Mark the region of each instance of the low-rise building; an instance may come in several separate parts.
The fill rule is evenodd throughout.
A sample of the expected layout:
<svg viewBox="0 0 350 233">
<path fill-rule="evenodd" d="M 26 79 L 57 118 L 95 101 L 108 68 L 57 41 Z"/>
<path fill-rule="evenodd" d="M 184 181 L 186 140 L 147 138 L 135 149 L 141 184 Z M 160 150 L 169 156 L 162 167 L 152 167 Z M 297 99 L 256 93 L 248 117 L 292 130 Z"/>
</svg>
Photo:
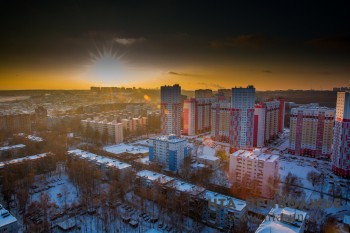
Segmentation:
<svg viewBox="0 0 350 233">
<path fill-rule="evenodd" d="M 16 218 L 10 214 L 10 212 L 4 208 L 2 207 L 4 206 L 0 205 L 0 232 L 3 233 L 17 233 L 18 231 L 18 223 Z"/>
<path fill-rule="evenodd" d="M 78 149 L 67 151 L 68 155 L 91 162 L 92 162 L 99 167 L 104 174 L 108 174 L 107 173 L 110 169 L 115 170 L 119 172 L 119 178 L 122 179 L 128 175 L 130 174 L 132 167 L 131 165 L 112 158 L 101 156 L 85 151 Z"/>
<path fill-rule="evenodd" d="M 123 128 L 122 123 L 117 123 L 117 121 L 108 122 L 107 119 L 100 119 L 96 116 L 93 120 L 89 118 L 85 120 L 81 120 L 81 123 L 84 129 L 84 130 L 88 131 L 88 127 L 91 127 L 92 131 L 95 132 L 99 132 L 99 137 L 103 138 L 105 134 L 107 136 L 107 140 L 109 143 L 113 143 L 117 144 L 123 142 Z"/>
<path fill-rule="evenodd" d="M 203 212 L 202 221 L 209 225 L 209 226 L 213 226 L 220 229 L 225 230 L 231 231 L 239 226 L 246 216 L 247 210 L 245 201 L 229 196 L 224 195 L 214 192 L 206 190 L 205 195 L 205 199 L 207 202 L 207 204 L 203 206 Z"/>
<path fill-rule="evenodd" d="M 0 147 L 0 156 L 3 157 L 7 157 L 16 156 L 20 155 L 26 146 L 22 144 L 18 144 L 16 145 L 6 146 Z"/>
</svg>

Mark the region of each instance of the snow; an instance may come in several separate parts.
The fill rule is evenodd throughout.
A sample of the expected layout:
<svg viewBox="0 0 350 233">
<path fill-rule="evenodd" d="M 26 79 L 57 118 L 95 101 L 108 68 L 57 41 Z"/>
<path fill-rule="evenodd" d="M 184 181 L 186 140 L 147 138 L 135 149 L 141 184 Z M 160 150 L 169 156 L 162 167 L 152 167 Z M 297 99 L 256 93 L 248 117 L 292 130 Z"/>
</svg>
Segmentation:
<svg viewBox="0 0 350 233">
<path fill-rule="evenodd" d="M 95 161 L 95 163 L 107 166 L 108 167 L 113 167 L 119 169 L 119 170 L 127 168 L 131 168 L 131 165 L 126 163 L 121 162 L 118 160 L 102 156 L 101 156 L 88 152 L 78 149 L 74 149 L 76 150 L 72 150 L 68 151 L 68 154 L 92 161 Z"/>
<path fill-rule="evenodd" d="M 4 209 L 1 204 L 0 207 L 0 228 L 2 228 L 2 227 L 12 223 L 17 222 L 17 219 L 13 216 L 5 209 Z M 4 217 L 5 214 L 9 214 L 8 216 Z"/>
<path fill-rule="evenodd" d="M 242 200 L 234 198 L 234 197 L 223 195 L 215 192 L 209 191 L 207 190 L 205 193 L 205 199 L 211 202 L 212 203 L 217 203 L 217 205 L 220 205 L 221 203 L 220 199 L 224 199 L 224 201 L 222 205 L 227 207 L 228 208 L 238 211 L 242 211 L 246 206 L 246 202 Z M 232 202 L 233 200 L 234 205 L 233 207 Z"/>
<path fill-rule="evenodd" d="M 23 144 L 16 144 L 18 145 L 14 145 L 8 146 L 0 147 L 0 151 L 6 151 L 14 149 L 22 148 L 27 147 Z"/>
<path fill-rule="evenodd" d="M 260 160 L 268 162 L 273 162 L 279 159 L 279 156 L 277 155 L 272 154 L 266 149 L 255 149 L 254 151 L 240 150 L 237 151 L 231 154 L 231 156 L 241 157 L 245 157 L 247 158 Z"/>
<path fill-rule="evenodd" d="M 350 215 L 344 215 L 343 223 L 349 225 L 350 225 Z"/>
<path fill-rule="evenodd" d="M 76 189 L 74 185 L 70 182 L 67 176 L 62 176 L 62 178 L 48 180 L 49 185 L 45 186 L 42 184 L 38 187 L 45 187 L 45 191 L 39 192 L 34 193 L 31 197 L 32 201 L 40 201 L 40 196 L 42 192 L 46 192 L 46 193 L 49 197 L 50 202 L 55 203 L 57 206 L 62 207 L 65 205 L 65 201 L 68 206 L 72 204 L 77 201 L 78 201 Z M 62 197 L 64 196 L 63 192 L 64 189 L 68 190 L 67 195 L 66 197 Z M 59 193 L 60 194 L 63 195 L 60 197 Z"/>
<path fill-rule="evenodd" d="M 158 173 L 153 172 L 148 170 L 142 170 L 137 173 L 136 176 L 141 177 L 143 177 L 151 181 L 155 181 L 156 180 L 161 183 L 164 184 L 169 182 L 173 180 L 174 180 L 174 178 Z"/>
<path fill-rule="evenodd" d="M 171 187 L 176 189 L 177 190 L 181 192 L 184 192 L 189 193 L 195 196 L 205 191 L 205 188 L 200 187 L 195 185 L 180 181 L 181 180 L 174 180 L 174 181 L 168 184 L 167 187 Z"/>
<path fill-rule="evenodd" d="M 24 157 L 11 160 L 5 162 L 1 162 L 0 164 L 0 168 L 1 168 L 8 164 L 14 164 L 26 161 L 27 160 L 34 160 L 45 157 L 46 155 L 47 157 L 47 153 L 42 153 L 44 154 L 41 154 L 29 156 Z"/>
<path fill-rule="evenodd" d="M 278 233 L 280 232 L 293 233 L 297 233 L 301 232 L 303 226 L 303 222 L 305 221 L 307 217 L 307 213 L 303 211 L 298 210 L 287 207 L 283 208 L 279 208 L 277 205 L 275 208 L 272 208 L 268 215 L 259 227 L 256 232 L 257 233 L 265 233 L 274 232 Z M 294 217 L 294 219 L 293 223 L 289 223 L 286 221 L 279 220 L 279 216 L 281 219 L 283 215 L 287 215 L 292 216 L 292 220 Z M 298 221 L 298 220 L 302 220 L 303 221 Z"/>
<path fill-rule="evenodd" d="M 37 137 L 32 135 L 28 135 L 27 138 L 28 139 L 32 141 L 40 142 L 44 141 L 41 137 Z"/>
<path fill-rule="evenodd" d="M 121 143 L 122 144 L 118 144 L 104 147 L 103 149 L 108 152 L 115 154 L 120 154 L 124 153 L 137 154 L 141 153 L 142 154 L 148 153 L 149 151 L 148 147 L 141 146 L 137 146 Z"/>
</svg>

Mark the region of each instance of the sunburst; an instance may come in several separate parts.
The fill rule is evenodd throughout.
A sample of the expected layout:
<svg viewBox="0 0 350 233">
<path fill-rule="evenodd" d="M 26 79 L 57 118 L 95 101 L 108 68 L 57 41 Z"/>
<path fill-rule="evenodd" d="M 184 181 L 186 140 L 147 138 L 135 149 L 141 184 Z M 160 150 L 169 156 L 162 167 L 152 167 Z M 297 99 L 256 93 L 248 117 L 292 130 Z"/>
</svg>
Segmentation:
<svg viewBox="0 0 350 233">
<path fill-rule="evenodd" d="M 100 50 L 97 46 L 94 52 L 89 51 L 90 63 L 88 73 L 88 77 L 92 79 L 95 82 L 104 85 L 113 85 L 115 86 L 124 83 L 125 69 L 127 62 L 123 58 L 125 52 L 123 53 L 119 50 L 114 49 L 113 44 L 105 46 Z"/>
</svg>

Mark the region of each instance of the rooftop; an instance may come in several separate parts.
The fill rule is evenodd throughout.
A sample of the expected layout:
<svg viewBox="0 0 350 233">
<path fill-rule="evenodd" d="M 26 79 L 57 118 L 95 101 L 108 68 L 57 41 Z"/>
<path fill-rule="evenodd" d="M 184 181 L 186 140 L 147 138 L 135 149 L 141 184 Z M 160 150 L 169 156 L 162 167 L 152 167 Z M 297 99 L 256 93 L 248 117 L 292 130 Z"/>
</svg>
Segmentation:
<svg viewBox="0 0 350 233">
<path fill-rule="evenodd" d="M 279 208 L 277 204 L 276 207 L 271 209 L 271 210 L 268 215 L 265 219 L 260 225 L 256 232 L 257 233 L 271 233 L 269 232 L 276 233 L 282 232 L 291 233 L 297 233 L 302 232 L 302 224 L 305 220 L 307 217 L 307 213 L 303 211 L 287 207 L 283 208 Z M 288 217 L 288 219 L 283 219 L 283 215 Z M 277 216 L 282 218 L 274 218 L 277 217 Z M 271 218 L 268 217 L 270 216 Z"/>
<path fill-rule="evenodd" d="M 158 173 L 147 170 L 141 170 L 143 171 L 139 171 L 136 175 L 139 177 L 143 177 L 151 181 L 157 181 L 161 183 L 162 184 L 164 184 L 174 180 L 174 178 Z"/>
<path fill-rule="evenodd" d="M 72 150 L 68 151 L 68 154 L 92 161 L 93 161 L 97 164 L 105 165 L 105 166 L 109 167 L 113 167 L 118 169 L 122 169 L 127 168 L 132 166 L 128 164 L 115 159 L 97 155 L 89 152 L 78 149 L 74 149 L 76 150 Z"/>
<path fill-rule="evenodd" d="M 141 153 L 144 154 L 149 152 L 149 151 L 148 147 L 142 146 L 135 146 L 122 143 L 118 144 L 109 146 L 105 146 L 103 149 L 108 152 L 115 154 L 128 153 L 133 154 L 137 154 Z"/>
<path fill-rule="evenodd" d="M 0 151 L 7 151 L 9 150 L 22 148 L 26 147 L 25 145 L 21 144 L 17 144 L 15 145 L 0 147 Z"/>
<path fill-rule="evenodd" d="M 205 191 L 205 188 L 201 187 L 188 183 L 178 180 L 173 180 L 175 181 L 168 184 L 167 183 L 167 187 L 176 189 L 177 190 L 181 192 L 184 192 L 189 193 L 193 195 L 197 195 Z"/>
<path fill-rule="evenodd" d="M 1 168 L 8 164 L 14 164 L 22 162 L 28 160 L 34 160 L 45 157 L 49 153 L 45 153 L 41 154 L 29 156 L 24 157 L 11 160 L 3 162 L 0 162 L 0 168 Z"/>
<path fill-rule="evenodd" d="M 205 193 L 205 199 L 214 203 L 216 199 L 217 206 L 218 205 L 222 204 L 221 203 L 220 199 L 224 199 L 223 206 L 224 206 L 229 209 L 237 211 L 242 211 L 246 206 L 246 202 L 242 200 L 234 198 L 234 197 L 223 195 L 212 191 L 208 191 L 208 189 Z"/>
<path fill-rule="evenodd" d="M 279 159 L 279 156 L 272 153 L 265 149 L 254 149 L 254 151 L 243 150 L 239 150 L 231 154 L 231 156 L 242 157 L 252 159 L 260 160 L 268 162 L 273 162 Z"/>
<path fill-rule="evenodd" d="M 2 227 L 12 223 L 17 222 L 17 219 L 13 216 L 4 208 L 2 207 L 4 206 L 0 205 L 0 228 L 2 228 Z"/>
<path fill-rule="evenodd" d="M 162 135 L 164 136 L 160 136 L 153 138 L 151 138 L 151 140 L 164 141 L 171 142 L 169 143 L 174 143 L 186 141 L 188 140 L 184 138 L 176 138 L 176 136 L 174 135 Z"/>
</svg>

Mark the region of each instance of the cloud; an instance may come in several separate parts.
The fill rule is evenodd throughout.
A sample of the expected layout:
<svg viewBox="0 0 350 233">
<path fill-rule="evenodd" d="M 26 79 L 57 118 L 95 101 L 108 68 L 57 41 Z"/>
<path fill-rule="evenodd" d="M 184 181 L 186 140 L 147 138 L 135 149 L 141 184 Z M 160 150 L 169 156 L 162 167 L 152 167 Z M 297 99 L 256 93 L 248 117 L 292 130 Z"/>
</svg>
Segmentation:
<svg viewBox="0 0 350 233">
<path fill-rule="evenodd" d="M 261 36 L 257 35 L 238 35 L 240 36 L 226 38 L 224 39 L 217 39 L 213 40 L 210 44 L 212 48 L 219 48 L 230 47 L 234 48 L 253 49 L 261 49 L 267 43 L 267 39 Z"/>
<path fill-rule="evenodd" d="M 225 89 L 225 87 L 215 83 L 209 83 L 203 82 L 199 82 L 198 85 L 202 85 L 206 87 L 207 88 L 211 88 L 209 87 L 220 89 Z"/>
<path fill-rule="evenodd" d="M 145 38 L 141 37 L 139 38 L 114 38 L 114 41 L 119 44 L 122 45 L 127 46 L 132 45 L 136 43 L 139 43 L 145 41 Z"/>
<path fill-rule="evenodd" d="M 176 72 L 172 71 L 169 71 L 168 74 L 173 75 L 188 77 L 203 77 L 204 75 L 199 74 L 183 73 Z"/>
<path fill-rule="evenodd" d="M 311 40 L 305 42 L 306 45 L 317 48 L 326 49 L 350 49 L 350 36 L 341 36 L 337 37 L 331 37 L 319 38 Z"/>
</svg>

